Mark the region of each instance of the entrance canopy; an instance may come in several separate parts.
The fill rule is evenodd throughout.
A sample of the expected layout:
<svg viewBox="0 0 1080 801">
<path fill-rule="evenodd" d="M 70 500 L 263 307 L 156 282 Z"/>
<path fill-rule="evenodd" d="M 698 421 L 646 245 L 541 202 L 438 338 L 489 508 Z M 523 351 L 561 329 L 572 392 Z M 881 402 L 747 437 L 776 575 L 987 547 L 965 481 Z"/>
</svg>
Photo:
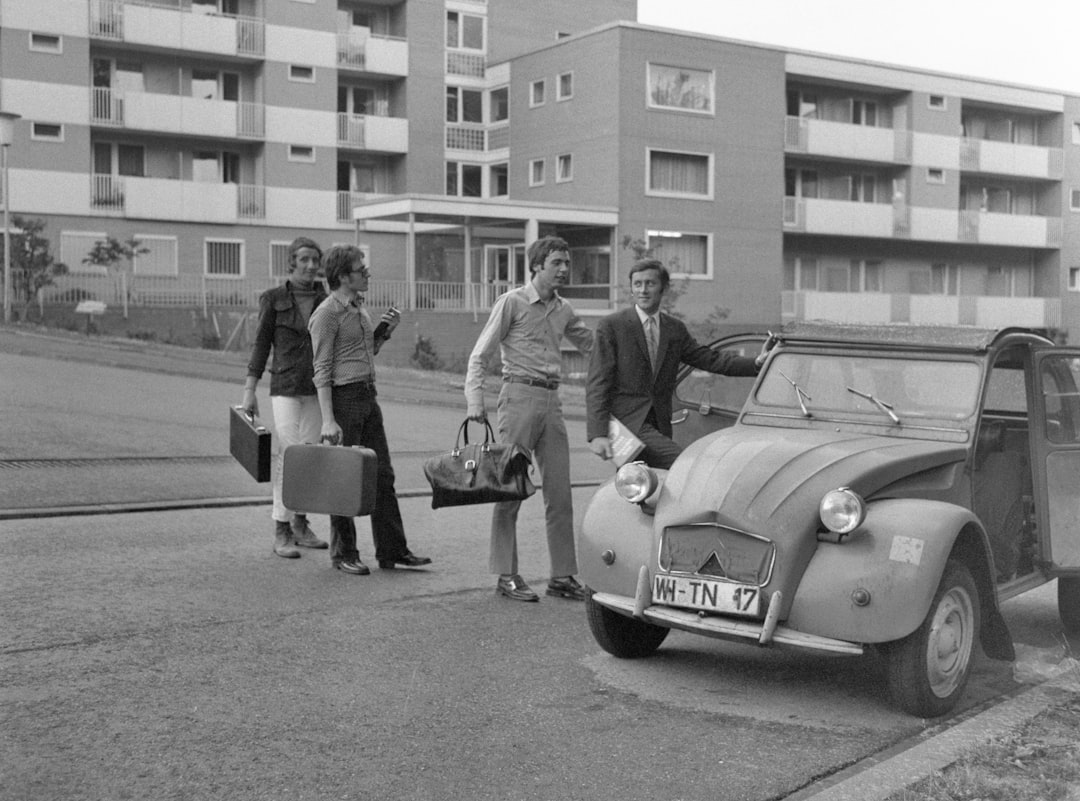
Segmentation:
<svg viewBox="0 0 1080 801">
<path fill-rule="evenodd" d="M 599 264 L 610 265 L 612 254 L 617 253 L 618 209 L 606 207 L 588 207 L 541 203 L 524 203 L 489 199 L 420 195 L 399 195 L 354 205 L 353 216 L 358 242 L 363 232 L 400 233 L 406 237 L 406 276 L 410 307 L 415 307 L 418 278 L 417 260 L 418 256 L 417 237 L 428 234 L 443 234 L 461 237 L 462 247 L 456 269 L 462 273 L 464 297 L 479 299 L 483 294 L 473 294 L 474 284 L 514 283 L 520 276 L 498 275 L 486 265 L 473 264 L 475 250 L 481 252 L 492 242 L 512 243 L 523 249 L 542 236 L 555 235 L 565 238 L 573 251 L 606 254 Z M 596 269 L 594 258 L 591 265 L 572 266 L 572 286 L 559 291 L 569 298 L 583 292 L 607 309 L 610 301 L 611 283 L 610 269 Z"/>
</svg>

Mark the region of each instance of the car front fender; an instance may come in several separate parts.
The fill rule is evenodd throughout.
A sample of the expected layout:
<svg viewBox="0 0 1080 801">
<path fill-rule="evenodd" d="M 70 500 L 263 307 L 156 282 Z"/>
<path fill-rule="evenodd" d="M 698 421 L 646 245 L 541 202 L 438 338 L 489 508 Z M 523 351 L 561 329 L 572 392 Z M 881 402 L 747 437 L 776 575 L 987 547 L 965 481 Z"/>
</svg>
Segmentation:
<svg viewBox="0 0 1080 801">
<path fill-rule="evenodd" d="M 980 526 L 971 511 L 953 504 L 917 499 L 895 499 L 870 503 L 864 524 L 841 543 L 820 542 L 798 586 L 787 623 L 790 628 L 817 635 L 863 643 L 880 643 L 901 639 L 914 631 L 924 621 L 957 537 L 966 525 Z"/>
<path fill-rule="evenodd" d="M 650 574 L 655 573 L 656 551 L 654 536 L 654 517 L 636 504 L 629 503 L 615 492 L 613 480 L 609 480 L 599 488 L 591 500 L 585 514 L 578 543 L 579 576 L 585 585 L 595 591 L 634 597 L 641 565 L 649 565 Z"/>
</svg>

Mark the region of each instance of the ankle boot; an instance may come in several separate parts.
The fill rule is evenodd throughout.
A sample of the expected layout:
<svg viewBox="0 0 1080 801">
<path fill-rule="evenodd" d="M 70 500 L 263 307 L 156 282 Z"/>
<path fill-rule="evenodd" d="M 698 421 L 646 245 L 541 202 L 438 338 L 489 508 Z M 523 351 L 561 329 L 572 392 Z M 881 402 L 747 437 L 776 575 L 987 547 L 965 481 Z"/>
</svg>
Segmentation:
<svg viewBox="0 0 1080 801">
<path fill-rule="evenodd" d="M 317 549 L 324 549 L 328 548 L 328 543 L 318 538 L 309 526 L 307 518 L 304 514 L 296 513 L 291 524 L 292 542 L 295 546 Z"/>
<path fill-rule="evenodd" d="M 289 523 L 284 521 L 275 521 L 275 530 L 274 553 L 279 556 L 285 558 L 300 558 L 300 553 L 296 548 L 292 547 L 292 531 Z"/>
</svg>

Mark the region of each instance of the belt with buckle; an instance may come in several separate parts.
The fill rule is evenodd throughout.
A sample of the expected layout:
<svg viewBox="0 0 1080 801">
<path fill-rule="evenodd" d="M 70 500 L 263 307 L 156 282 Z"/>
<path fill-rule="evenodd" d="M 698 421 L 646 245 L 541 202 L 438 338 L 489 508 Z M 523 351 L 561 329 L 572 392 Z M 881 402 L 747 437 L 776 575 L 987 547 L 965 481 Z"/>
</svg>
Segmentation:
<svg viewBox="0 0 1080 801">
<path fill-rule="evenodd" d="M 550 390 L 557 390 L 561 381 L 554 379 L 540 379 L 511 375 L 504 377 L 504 381 L 508 383 L 519 383 L 534 387 L 538 387 Z"/>
</svg>

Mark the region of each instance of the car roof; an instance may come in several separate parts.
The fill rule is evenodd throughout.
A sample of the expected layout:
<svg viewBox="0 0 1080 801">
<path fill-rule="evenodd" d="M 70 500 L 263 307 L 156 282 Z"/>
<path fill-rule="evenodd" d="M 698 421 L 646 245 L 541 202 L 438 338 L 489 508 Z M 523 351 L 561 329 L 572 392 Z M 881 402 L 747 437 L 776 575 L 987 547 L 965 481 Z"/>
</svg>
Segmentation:
<svg viewBox="0 0 1080 801">
<path fill-rule="evenodd" d="M 1037 330 L 1021 328 L 982 328 L 971 326 L 940 326 L 900 324 L 875 325 L 822 322 L 792 322 L 783 326 L 781 336 L 785 341 L 824 344 L 840 344 L 877 347 L 892 347 L 971 352 L 985 352 L 996 344 L 1009 340 L 1027 341 L 1032 344 L 1053 345 L 1053 341 Z"/>
</svg>

